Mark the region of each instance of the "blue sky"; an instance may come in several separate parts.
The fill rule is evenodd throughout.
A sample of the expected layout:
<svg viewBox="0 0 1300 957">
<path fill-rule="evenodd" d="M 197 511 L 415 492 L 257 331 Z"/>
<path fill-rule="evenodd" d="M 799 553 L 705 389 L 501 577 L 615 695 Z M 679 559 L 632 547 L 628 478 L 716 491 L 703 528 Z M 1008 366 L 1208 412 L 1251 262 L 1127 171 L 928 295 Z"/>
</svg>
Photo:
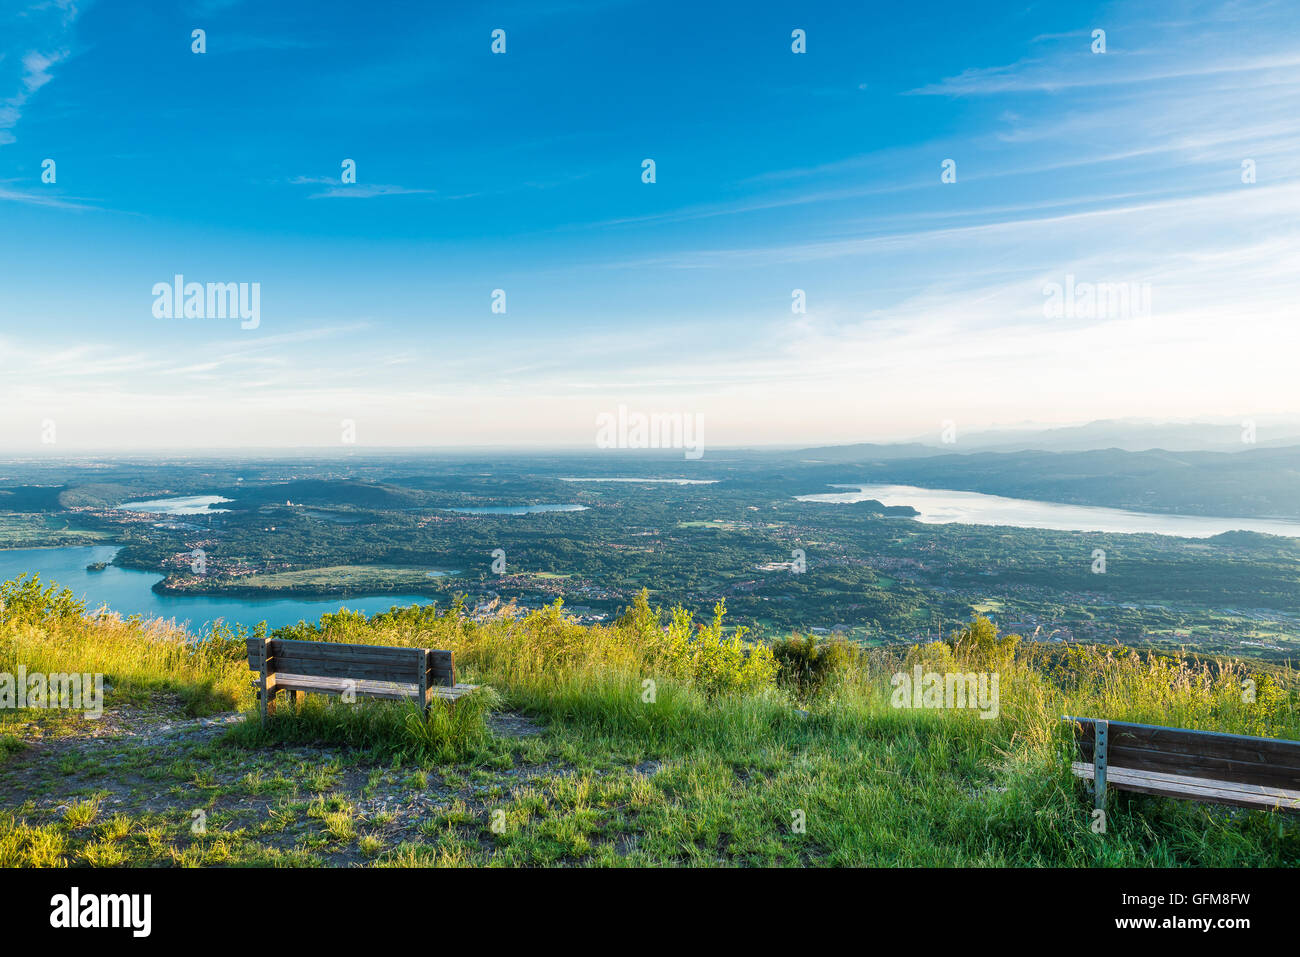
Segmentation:
<svg viewBox="0 0 1300 957">
<path fill-rule="evenodd" d="M 0 11 L 0 435 L 7 448 L 39 447 L 44 423 L 57 424 L 57 448 L 338 444 L 341 419 L 353 419 L 360 445 L 592 444 L 597 414 L 617 408 L 700 415 L 712 445 L 888 439 L 1020 423 L 1067 423 L 1122 416 L 1185 419 L 1296 416 L 1300 233 L 1300 19 L 1290 3 L 812 5 L 785 3 L 368 4 L 179 3 L 18 1 Z M 151 288 L 180 272 L 188 281 L 261 283 L 260 326 L 246 331 L 229 319 L 156 319 Z M 1150 289 L 1151 314 L 1044 315 L 1045 288 L 1068 282 Z M 506 314 L 490 312 L 492 289 L 506 290 Z M 491 54 L 491 31 L 506 30 L 506 54 Z M 342 160 L 356 160 L 357 183 L 340 182 Z M 806 30 L 807 53 L 791 52 L 793 29 Z M 206 30 L 207 53 L 192 53 L 192 30 Z M 807 312 L 791 312 L 792 289 L 805 290 Z M 944 159 L 956 161 L 956 183 L 940 182 Z M 656 183 L 642 183 L 643 159 L 656 160 Z M 41 182 L 44 159 L 56 160 L 56 183 Z M 1093 30 L 1105 29 L 1106 53 L 1093 53 Z"/>
</svg>

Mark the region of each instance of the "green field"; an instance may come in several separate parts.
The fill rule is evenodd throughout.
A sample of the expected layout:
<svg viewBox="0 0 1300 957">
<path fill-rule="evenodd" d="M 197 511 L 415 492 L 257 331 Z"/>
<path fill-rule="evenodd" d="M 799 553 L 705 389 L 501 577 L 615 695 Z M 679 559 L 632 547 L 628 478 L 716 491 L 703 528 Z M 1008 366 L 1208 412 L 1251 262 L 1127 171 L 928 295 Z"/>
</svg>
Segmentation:
<svg viewBox="0 0 1300 957">
<path fill-rule="evenodd" d="M 36 513 L 0 513 L 0 548 L 26 548 L 71 546 L 100 544 L 112 538 L 109 532 L 77 529 L 71 528 L 67 516 Z"/>
<path fill-rule="evenodd" d="M 430 574 L 431 569 L 377 565 L 336 565 L 323 567 L 241 576 L 227 583 L 238 589 L 305 592 L 334 589 L 388 591 L 427 586 L 436 577 Z"/>
</svg>

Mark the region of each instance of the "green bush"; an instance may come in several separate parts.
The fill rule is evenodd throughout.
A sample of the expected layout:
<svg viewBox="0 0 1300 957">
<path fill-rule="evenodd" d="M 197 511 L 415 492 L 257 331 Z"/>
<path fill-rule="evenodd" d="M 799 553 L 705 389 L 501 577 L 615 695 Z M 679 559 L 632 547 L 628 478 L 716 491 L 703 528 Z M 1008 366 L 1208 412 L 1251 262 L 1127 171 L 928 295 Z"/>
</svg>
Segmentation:
<svg viewBox="0 0 1300 957">
<path fill-rule="evenodd" d="M 245 625 L 239 625 L 233 631 L 228 624 L 218 621 L 211 628 L 207 634 L 201 636 L 195 651 L 214 661 L 244 662 L 247 657 L 247 642 L 249 638 L 263 639 L 267 638 L 267 626 L 265 621 L 258 623 L 250 634 Z"/>
<path fill-rule="evenodd" d="M 959 662 L 986 670 L 996 670 L 1009 664 L 1014 659 L 1016 650 L 1021 640 L 1020 636 L 1012 634 L 999 635 L 996 625 L 984 616 L 975 614 L 968 624 L 951 632 L 948 641 L 954 656 Z"/>
<path fill-rule="evenodd" d="M 673 608 L 665 625 L 663 609 L 650 606 L 647 591 L 643 589 L 614 623 L 615 630 L 642 655 L 644 664 L 671 678 L 693 685 L 708 697 L 732 693 L 751 693 L 772 687 L 778 667 L 768 644 L 745 641 L 748 629 L 741 625 L 730 637 L 724 637 L 725 600 L 719 600 L 713 610 L 713 618 L 708 624 L 696 623 L 691 612 L 680 605 Z"/>
<path fill-rule="evenodd" d="M 725 600 L 721 600 L 715 605 L 712 621 L 707 625 L 694 623 L 690 612 L 679 605 L 674 608 L 659 650 L 661 663 L 672 677 L 692 683 L 707 696 L 729 693 L 746 693 L 758 691 L 773 684 L 777 668 L 770 646 L 763 644 L 748 645 L 743 639 L 747 631 L 742 625 L 730 638 L 723 638 L 723 619 L 725 615 Z"/>
<path fill-rule="evenodd" d="M 85 603 L 78 600 L 69 589 L 60 590 L 56 584 L 42 590 L 40 577 L 23 574 L 16 579 L 0 583 L 0 621 L 35 623 L 54 621 L 77 621 L 86 613 Z"/>
<path fill-rule="evenodd" d="M 821 643 L 811 635 L 802 637 L 796 635 L 772 642 L 771 651 L 777 666 L 776 680 L 779 685 L 802 699 L 816 696 L 834 684 L 860 661 L 860 651 L 842 638 Z"/>
</svg>

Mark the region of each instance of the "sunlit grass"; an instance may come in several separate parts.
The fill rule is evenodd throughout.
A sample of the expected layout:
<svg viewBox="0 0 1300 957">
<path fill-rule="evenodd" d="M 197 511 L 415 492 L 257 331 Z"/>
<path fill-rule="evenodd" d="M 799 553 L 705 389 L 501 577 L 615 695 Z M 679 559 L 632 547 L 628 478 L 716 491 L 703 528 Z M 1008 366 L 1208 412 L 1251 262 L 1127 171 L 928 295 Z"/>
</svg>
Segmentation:
<svg viewBox="0 0 1300 957">
<path fill-rule="evenodd" d="M 793 684 L 782 676 L 755 687 L 684 669 L 656 616 L 634 614 L 610 626 L 580 627 L 555 607 L 516 619 L 471 623 L 457 608 L 376 616 L 338 615 L 299 638 L 453 649 L 462 680 L 483 686 L 454 705 L 438 700 L 427 715 L 408 704 L 367 700 L 354 705 L 311 694 L 262 723 L 253 709 L 242 645 L 228 636 L 206 648 L 168 626 L 92 616 L 11 595 L 0 617 L 0 670 L 102 671 L 127 692 L 177 694 L 193 708 L 242 708 L 250 718 L 224 736 L 229 772 L 213 754 L 191 751 L 150 771 L 184 793 L 262 795 L 278 803 L 251 829 L 194 837 L 183 813 L 165 821 L 119 813 L 104 818 L 96 797 L 72 799 L 60 815 L 26 810 L 0 818 L 0 866 L 113 866 L 126 863 L 316 865 L 331 854 L 381 866 L 691 865 L 1010 866 L 1263 866 L 1300 864 L 1300 828 L 1281 815 L 1114 793 L 1104 836 L 1092 831 L 1091 805 L 1071 773 L 1072 735 L 1063 714 L 1300 739 L 1295 672 L 1114 650 L 1022 648 L 994 633 L 917 647 L 885 647 L 826 656 L 828 673 Z M 891 677 L 918 665 L 930 670 L 998 673 L 998 717 L 986 720 L 976 711 L 893 707 Z M 393 839 L 394 815 L 364 812 L 363 801 L 387 775 L 421 796 L 437 788 L 437 806 Z M 504 706 L 526 714 L 545 734 L 512 742 L 489 732 L 490 713 Z M 271 847 L 258 837 L 303 828 L 294 848 Z M 303 762 L 287 745 L 330 748 L 330 760 Z M 0 737 L 0 754 L 21 755 L 22 739 Z M 246 768 L 251 753 L 276 763 Z"/>
</svg>

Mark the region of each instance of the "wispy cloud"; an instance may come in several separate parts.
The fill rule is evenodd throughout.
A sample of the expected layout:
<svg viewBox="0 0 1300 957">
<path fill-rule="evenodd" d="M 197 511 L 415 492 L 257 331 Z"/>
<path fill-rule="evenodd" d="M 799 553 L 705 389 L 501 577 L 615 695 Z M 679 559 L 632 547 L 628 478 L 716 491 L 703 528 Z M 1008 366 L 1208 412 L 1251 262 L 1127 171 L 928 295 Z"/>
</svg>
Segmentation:
<svg viewBox="0 0 1300 957">
<path fill-rule="evenodd" d="M 365 183 L 343 184 L 338 180 L 316 177 L 306 177 L 298 176 L 289 181 L 295 185 L 308 185 L 326 187 L 309 195 L 310 199 L 327 198 L 342 198 L 363 199 L 384 196 L 411 195 L 436 195 L 436 190 L 420 188 L 413 188 L 388 184 L 373 184 Z"/>
<path fill-rule="evenodd" d="M 17 189 L 0 185 L 0 202 L 14 202 L 29 205 L 60 209 L 81 210 L 98 208 L 90 204 L 72 198 L 64 197 L 36 190 Z"/>
<path fill-rule="evenodd" d="M 0 101 L 0 146 L 15 142 L 14 128 L 18 125 L 29 102 L 36 93 L 52 81 L 54 68 L 69 58 L 69 35 L 78 13 L 78 7 L 70 2 L 36 4 L 26 9 L 17 20 L 22 29 L 13 29 L 7 40 L 8 47 L 0 58 L 20 65 L 18 75 L 9 78 L 11 93 Z"/>
<path fill-rule="evenodd" d="M 970 249 L 970 263 L 978 262 L 977 245 L 998 238 L 1037 242 L 1067 234 L 1077 243 L 1082 224 L 1099 224 L 1101 229 L 1112 231 L 1124 220 L 1149 232 L 1154 228 L 1187 236 L 1193 228 L 1211 230 L 1228 212 L 1258 216 L 1252 223 L 1257 230 L 1271 223 L 1294 232 L 1295 217 L 1300 216 L 1300 184 L 1237 190 L 1192 198 L 1183 197 L 1051 215 L 996 219 L 973 225 L 905 230 L 830 240 L 703 249 L 619 262 L 622 267 L 665 265 L 680 268 L 717 268 L 739 265 L 759 268 L 777 264 L 809 262 L 869 255 L 905 249 Z M 1118 257 L 1132 250 L 1127 246 L 1112 242 L 1109 247 Z"/>
<path fill-rule="evenodd" d="M 908 91 L 912 95 L 968 96 L 1036 92 L 1049 93 L 1089 87 L 1151 84 L 1162 81 L 1217 78 L 1232 74 L 1291 70 L 1300 65 L 1300 56 L 1284 54 L 1217 62 L 1200 66 L 1167 67 L 1155 66 L 1122 69 L 1111 72 L 1067 67 L 1059 61 L 1024 60 L 1009 65 L 968 69 L 957 75 Z M 1106 54 L 1120 60 L 1119 54 Z"/>
<path fill-rule="evenodd" d="M 35 93 L 52 80 L 51 68 L 68 57 L 67 50 L 52 53 L 28 52 L 22 57 L 22 71 L 19 90 L 4 100 L 0 110 L 0 145 L 16 142 L 11 130 L 18 125 L 24 108 Z"/>
</svg>

